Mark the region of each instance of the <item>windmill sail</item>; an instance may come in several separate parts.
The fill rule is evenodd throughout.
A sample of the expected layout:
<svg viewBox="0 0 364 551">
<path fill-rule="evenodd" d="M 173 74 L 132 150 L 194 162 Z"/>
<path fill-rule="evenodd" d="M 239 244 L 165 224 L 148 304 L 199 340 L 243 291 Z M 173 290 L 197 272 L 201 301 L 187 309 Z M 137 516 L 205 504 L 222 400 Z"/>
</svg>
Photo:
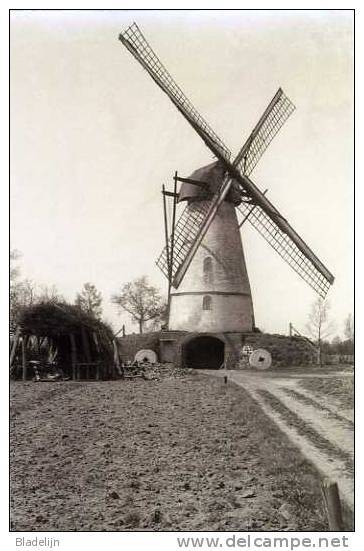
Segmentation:
<svg viewBox="0 0 364 551">
<path fill-rule="evenodd" d="M 264 213 L 266 218 L 271 220 L 283 234 L 286 234 L 287 238 L 291 240 L 293 245 L 295 245 L 307 258 L 330 284 L 334 282 L 334 277 L 308 246 L 289 224 L 288 222 L 261 191 L 255 185 L 250 178 L 241 173 L 241 167 L 239 166 L 237 171 L 235 172 L 236 178 L 242 187 L 252 198 L 248 205 L 254 204 Z M 274 238 L 278 240 L 278 235 Z"/>
<path fill-rule="evenodd" d="M 280 87 L 260 119 L 234 161 L 234 165 L 240 165 L 243 173 L 249 176 L 266 150 L 268 146 L 286 121 L 293 112 L 295 108 L 293 104 Z"/>
<path fill-rule="evenodd" d="M 291 267 L 301 278 L 305 281 L 324 299 L 333 280 L 333 276 L 329 274 L 324 275 L 313 263 L 309 254 L 305 254 L 301 251 L 290 237 L 280 229 L 276 223 L 267 215 L 261 207 L 256 207 L 252 209 L 251 204 L 243 203 L 237 207 L 250 223 L 265 239 L 269 244 Z"/>
<path fill-rule="evenodd" d="M 119 39 L 148 73 L 156 83 L 166 94 L 203 140 L 215 156 L 226 164 L 232 155 L 230 151 L 188 99 L 161 62 L 146 40 L 136 23 L 134 23 L 119 35 Z M 215 205 L 221 203 L 218 192 L 212 200 L 205 203 L 204 212 L 192 217 L 188 216 L 188 211 L 182 214 L 176 226 L 175 237 L 174 260 L 171 272 L 174 277 L 173 285 L 178 287 L 193 257 L 190 253 L 190 247 L 194 252 L 198 247 L 208 228 L 213 217 L 209 216 L 211 210 L 215 212 Z M 168 259 L 167 250 L 165 247 L 156 263 L 164 273 L 168 272 Z M 227 187 L 226 194 L 231 184 L 230 178 L 226 182 Z"/>
<path fill-rule="evenodd" d="M 133 23 L 127 30 L 119 35 L 120 40 L 167 95 L 199 135 L 215 156 L 223 162 L 227 172 L 220 189 L 196 216 L 182 216 L 176 226 L 180 225 L 174 237 L 180 243 L 176 249 L 175 263 L 173 267 L 173 286 L 178 287 L 186 272 L 220 205 L 226 196 L 234 179 L 239 183 L 243 195 L 249 198 L 249 207 L 256 206 L 249 217 L 250 222 L 303 279 L 313 287 L 321 296 L 325 295 L 329 286 L 334 280 L 333 276 L 278 211 L 248 177 L 272 140 L 295 108 L 280 88 L 232 164 L 230 160 L 230 151 L 186 97 L 150 47 L 137 25 Z M 163 272 L 168 264 L 166 249 L 157 261 Z"/>
<path fill-rule="evenodd" d="M 152 49 L 135 22 L 132 25 L 119 35 L 119 39 L 149 74 L 160 88 L 166 93 L 171 100 L 217 157 L 221 159 L 229 160 L 231 155 L 229 150 L 222 141 L 198 112 L 179 87 Z"/>
<path fill-rule="evenodd" d="M 185 207 L 176 224 L 174 233 L 173 252 L 174 261 L 171 268 L 171 275 L 169 271 L 167 248 L 165 246 L 156 262 L 156 263 L 167 278 L 174 278 L 178 268 L 183 262 L 191 244 L 197 236 L 200 228 L 205 218 L 210 206 L 210 201 L 200 201 L 194 203 L 191 208 Z M 172 243 L 172 236 L 169 239 L 169 249 L 171 249 Z"/>
</svg>

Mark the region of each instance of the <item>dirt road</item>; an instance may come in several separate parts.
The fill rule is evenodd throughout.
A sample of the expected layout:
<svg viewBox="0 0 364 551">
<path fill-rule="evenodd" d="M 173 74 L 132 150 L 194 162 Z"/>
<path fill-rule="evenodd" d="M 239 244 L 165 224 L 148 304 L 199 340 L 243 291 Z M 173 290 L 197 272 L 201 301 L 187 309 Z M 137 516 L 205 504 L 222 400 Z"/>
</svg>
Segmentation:
<svg viewBox="0 0 364 551">
<path fill-rule="evenodd" d="M 308 459 L 312 461 L 320 472 L 338 482 L 341 496 L 349 507 L 353 508 L 353 453 L 354 439 L 353 410 L 341 407 L 340 402 L 325 394 L 325 381 L 353 378 L 351 373 L 307 373 L 273 372 L 206 370 L 205 374 L 221 377 L 227 375 L 230 380 L 247 390 L 264 411 L 303 453 Z M 320 393 L 307 389 L 307 387 L 320 388 Z M 311 385 L 306 384 L 311 379 Z"/>
</svg>

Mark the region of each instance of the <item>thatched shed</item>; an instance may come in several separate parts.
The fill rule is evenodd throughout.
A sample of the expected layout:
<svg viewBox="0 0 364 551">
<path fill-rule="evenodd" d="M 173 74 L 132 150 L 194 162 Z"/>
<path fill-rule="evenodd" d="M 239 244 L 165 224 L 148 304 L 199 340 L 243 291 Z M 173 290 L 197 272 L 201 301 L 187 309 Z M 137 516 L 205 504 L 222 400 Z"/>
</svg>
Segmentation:
<svg viewBox="0 0 364 551">
<path fill-rule="evenodd" d="M 44 371 L 58 369 L 64 376 L 76 379 L 82 378 L 91 379 L 109 378 L 115 375 L 115 348 L 113 333 L 109 326 L 90 315 L 82 311 L 79 307 L 65 303 L 51 301 L 41 303 L 25 308 L 20 315 L 17 329 L 13 337 L 10 359 L 11 374 L 16 377 L 22 376 L 24 380 L 35 372 L 28 367 L 40 368 Z"/>
</svg>

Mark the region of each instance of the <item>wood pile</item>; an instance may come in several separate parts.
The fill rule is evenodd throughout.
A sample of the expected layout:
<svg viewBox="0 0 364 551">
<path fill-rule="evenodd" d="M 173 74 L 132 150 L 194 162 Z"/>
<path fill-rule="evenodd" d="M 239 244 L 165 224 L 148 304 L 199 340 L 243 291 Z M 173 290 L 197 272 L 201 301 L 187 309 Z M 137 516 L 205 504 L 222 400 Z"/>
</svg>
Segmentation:
<svg viewBox="0 0 364 551">
<path fill-rule="evenodd" d="M 123 366 L 126 379 L 139 377 L 148 380 L 159 380 L 167 378 L 177 378 L 185 376 L 190 370 L 179 367 L 172 363 L 156 363 L 152 364 L 147 362 L 137 363 L 126 362 Z"/>
</svg>

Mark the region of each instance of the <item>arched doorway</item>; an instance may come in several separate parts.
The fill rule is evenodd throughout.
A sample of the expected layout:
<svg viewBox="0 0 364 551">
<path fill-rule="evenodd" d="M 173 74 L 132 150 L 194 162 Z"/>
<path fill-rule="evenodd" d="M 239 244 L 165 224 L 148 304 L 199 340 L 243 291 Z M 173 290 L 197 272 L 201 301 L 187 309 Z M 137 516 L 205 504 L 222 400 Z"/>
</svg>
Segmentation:
<svg viewBox="0 0 364 551">
<path fill-rule="evenodd" d="M 198 336 L 187 341 L 183 347 L 183 355 L 184 365 L 189 368 L 204 369 L 219 369 L 222 365 L 224 361 L 224 343 L 218 338 L 211 336 Z"/>
</svg>

